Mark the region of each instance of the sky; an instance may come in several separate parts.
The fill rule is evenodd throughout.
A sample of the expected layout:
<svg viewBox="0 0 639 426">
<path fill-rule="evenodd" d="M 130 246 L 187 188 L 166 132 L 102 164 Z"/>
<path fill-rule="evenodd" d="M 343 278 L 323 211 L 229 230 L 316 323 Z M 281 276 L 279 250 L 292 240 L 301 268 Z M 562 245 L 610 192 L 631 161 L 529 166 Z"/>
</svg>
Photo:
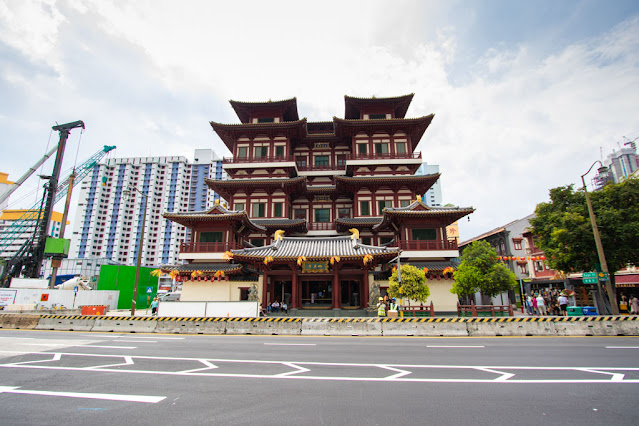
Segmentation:
<svg viewBox="0 0 639 426">
<path fill-rule="evenodd" d="M 359 97 L 389 97 L 415 93 L 406 117 L 436 114 L 418 147 L 427 163 L 440 165 L 443 202 L 477 210 L 459 223 L 462 241 L 532 213 L 538 203 L 547 201 L 550 188 L 577 183 L 593 162 L 604 158 L 626 140 L 639 138 L 639 4 L 636 0 L 596 1 L 555 0 L 411 1 L 266 1 L 124 0 L 0 0 L 0 170 L 16 180 L 59 140 L 51 126 L 83 119 L 87 130 L 70 132 L 63 169 L 79 164 L 105 145 L 117 145 L 112 157 L 183 155 L 192 161 L 195 149 L 212 148 L 221 156 L 231 156 L 208 122 L 240 123 L 228 101 L 273 101 L 297 97 L 299 115 L 311 121 L 325 121 L 344 116 L 344 95 Z M 11 208 L 31 207 L 40 184 L 34 176 L 11 198 Z M 41 171 L 47 175 L 53 166 L 52 158 Z M 55 209 L 63 211 L 62 200 Z"/>
</svg>

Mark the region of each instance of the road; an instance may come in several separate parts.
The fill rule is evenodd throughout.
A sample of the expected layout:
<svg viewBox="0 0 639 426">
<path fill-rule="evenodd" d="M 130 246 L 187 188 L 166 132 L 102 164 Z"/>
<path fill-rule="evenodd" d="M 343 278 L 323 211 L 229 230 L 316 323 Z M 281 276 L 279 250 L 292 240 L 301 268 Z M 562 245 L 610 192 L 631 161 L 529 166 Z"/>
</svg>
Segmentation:
<svg viewBox="0 0 639 426">
<path fill-rule="evenodd" d="M 285 424 L 371 425 L 408 424 L 604 424 L 637 424 L 639 417 L 639 337 L 479 338 L 244 336 L 222 336 L 95 333 L 0 330 L 0 425 L 15 425 L 220 424 L 280 425 Z"/>
</svg>

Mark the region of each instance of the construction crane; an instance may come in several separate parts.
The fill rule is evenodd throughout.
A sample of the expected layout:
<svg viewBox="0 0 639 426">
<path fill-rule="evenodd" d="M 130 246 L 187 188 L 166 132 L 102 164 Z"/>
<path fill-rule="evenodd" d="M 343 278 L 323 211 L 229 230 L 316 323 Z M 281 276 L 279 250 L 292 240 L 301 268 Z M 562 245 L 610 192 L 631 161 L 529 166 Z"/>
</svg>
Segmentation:
<svg viewBox="0 0 639 426">
<path fill-rule="evenodd" d="M 8 275 L 13 277 L 17 276 L 25 265 L 30 267 L 39 274 L 40 266 L 43 259 L 44 249 L 44 241 L 53 205 L 66 196 L 70 185 L 74 187 L 86 177 L 100 160 L 116 147 L 105 145 L 102 149 L 94 154 L 80 165 L 75 167 L 72 173 L 61 181 L 54 191 L 47 190 L 42 198 L 36 202 L 32 208 L 27 210 L 4 231 L 0 239 L 0 257 L 19 237 L 24 235 L 29 228 L 35 225 L 34 232 L 8 261 L 0 279 L 0 283 L 3 283 Z M 84 127 L 83 123 L 79 121 L 65 125 L 53 127 L 58 131 L 64 132 L 68 135 L 68 130 L 75 127 Z M 34 275 L 33 271 L 29 271 L 28 275 Z M 50 179 L 49 185 L 52 183 Z"/>
</svg>

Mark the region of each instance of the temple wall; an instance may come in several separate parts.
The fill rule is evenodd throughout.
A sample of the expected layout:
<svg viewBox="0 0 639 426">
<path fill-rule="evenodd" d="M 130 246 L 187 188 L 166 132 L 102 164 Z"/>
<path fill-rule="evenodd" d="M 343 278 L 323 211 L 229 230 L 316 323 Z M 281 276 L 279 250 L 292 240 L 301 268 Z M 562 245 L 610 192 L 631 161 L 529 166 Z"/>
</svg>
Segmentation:
<svg viewBox="0 0 639 426">
<path fill-rule="evenodd" d="M 240 301 L 240 288 L 250 288 L 253 282 L 247 281 L 185 281 L 182 285 L 181 301 Z M 261 277 L 259 283 L 257 281 L 258 295 L 261 301 Z"/>
</svg>

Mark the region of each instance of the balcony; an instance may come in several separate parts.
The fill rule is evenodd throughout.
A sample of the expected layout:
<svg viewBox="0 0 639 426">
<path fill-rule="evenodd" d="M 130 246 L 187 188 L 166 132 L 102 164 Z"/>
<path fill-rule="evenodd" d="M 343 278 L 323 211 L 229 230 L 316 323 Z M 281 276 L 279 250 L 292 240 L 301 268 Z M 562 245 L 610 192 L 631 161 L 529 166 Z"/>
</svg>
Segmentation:
<svg viewBox="0 0 639 426">
<path fill-rule="evenodd" d="M 416 153 L 364 153 L 348 154 L 346 158 L 348 160 L 395 160 L 399 159 L 422 160 L 422 152 Z"/>
<path fill-rule="evenodd" d="M 281 156 L 261 156 L 239 157 L 236 158 L 232 157 L 227 157 L 223 158 L 223 164 L 236 164 L 259 163 L 284 162 L 293 162 L 294 160 L 293 156 Z"/>
<path fill-rule="evenodd" d="M 454 250 L 458 250 L 458 245 L 456 240 L 403 240 L 399 242 L 399 248 L 405 251 L 421 251 Z"/>
<path fill-rule="evenodd" d="M 336 227 L 335 223 L 323 222 L 313 222 L 307 224 L 309 232 L 310 231 L 331 231 L 336 229 Z"/>
<path fill-rule="evenodd" d="M 311 171 L 328 171 L 345 170 L 346 167 L 345 164 L 321 164 L 319 165 L 298 163 L 297 166 L 298 171 L 302 172 Z"/>
<path fill-rule="evenodd" d="M 241 244 L 236 243 L 220 242 L 182 242 L 180 246 L 180 253 L 222 253 L 227 251 L 239 249 L 243 248 Z"/>
</svg>

